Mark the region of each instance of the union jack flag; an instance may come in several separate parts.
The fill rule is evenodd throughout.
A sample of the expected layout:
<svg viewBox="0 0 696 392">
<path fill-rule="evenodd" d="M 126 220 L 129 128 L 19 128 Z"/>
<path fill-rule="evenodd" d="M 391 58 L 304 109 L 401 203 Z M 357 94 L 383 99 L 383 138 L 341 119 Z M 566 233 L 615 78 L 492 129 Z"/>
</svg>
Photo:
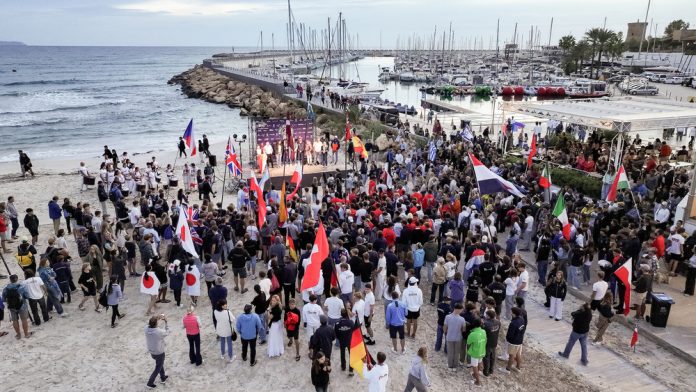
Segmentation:
<svg viewBox="0 0 696 392">
<path fill-rule="evenodd" d="M 193 225 L 198 225 L 198 221 L 200 218 L 198 209 L 196 209 L 189 205 L 183 204 L 183 210 L 187 221 Z"/>
<path fill-rule="evenodd" d="M 242 166 L 238 160 L 237 155 L 231 142 L 228 136 L 228 141 L 227 143 L 225 157 L 226 165 L 232 175 L 237 176 L 242 176 Z"/>
<path fill-rule="evenodd" d="M 196 228 L 192 227 L 190 230 L 191 236 L 191 238 L 194 244 L 198 246 L 202 246 L 203 245 L 203 241 L 199 234 L 198 233 Z"/>
</svg>

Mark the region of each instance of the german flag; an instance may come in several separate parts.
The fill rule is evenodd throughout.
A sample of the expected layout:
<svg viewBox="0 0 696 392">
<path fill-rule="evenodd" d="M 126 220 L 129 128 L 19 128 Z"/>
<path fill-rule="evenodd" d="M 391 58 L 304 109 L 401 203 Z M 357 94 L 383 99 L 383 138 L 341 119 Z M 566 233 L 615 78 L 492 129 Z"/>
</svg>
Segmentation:
<svg viewBox="0 0 696 392">
<path fill-rule="evenodd" d="M 349 359 L 350 367 L 362 377 L 363 377 L 363 359 L 368 355 L 363 339 L 361 329 L 362 328 L 358 327 L 354 329 L 351 337 L 349 353 Z"/>
<path fill-rule="evenodd" d="M 367 159 L 368 157 L 368 153 L 361 141 L 357 136 L 353 136 L 352 139 L 355 153 L 362 157 L 363 159 Z"/>
<path fill-rule="evenodd" d="M 286 234 L 286 246 L 288 250 L 289 256 L 296 262 L 298 261 L 298 257 L 292 237 Z"/>
</svg>

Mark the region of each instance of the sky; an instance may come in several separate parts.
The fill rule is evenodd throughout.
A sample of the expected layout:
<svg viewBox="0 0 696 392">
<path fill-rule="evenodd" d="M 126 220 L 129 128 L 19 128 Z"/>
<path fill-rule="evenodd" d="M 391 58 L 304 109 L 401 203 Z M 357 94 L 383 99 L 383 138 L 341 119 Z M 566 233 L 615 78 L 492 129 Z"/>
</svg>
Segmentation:
<svg viewBox="0 0 696 392">
<path fill-rule="evenodd" d="M 279 0 L 0 0 L 0 40 L 24 42 L 31 45 L 213 46 L 260 47 L 262 30 L 264 48 L 271 48 L 271 35 L 276 48 L 286 46 L 287 1 Z M 342 0 L 291 0 L 294 20 L 318 31 L 326 30 L 329 17 L 333 28 L 340 11 L 346 20 L 348 34 L 364 48 L 393 48 L 399 43 L 401 48 L 407 47 L 409 38 L 430 42 L 437 26 L 438 43 L 442 45 L 442 31 L 448 31 L 451 22 L 456 48 L 472 48 L 475 39 L 485 49 L 495 45 L 496 23 L 500 19 L 500 43 L 511 42 L 517 22 L 519 35 L 528 39 L 532 27 L 538 30 L 541 43 L 548 43 L 551 18 L 554 18 L 551 40 L 554 45 L 562 35 L 572 34 L 579 38 L 588 28 L 605 26 L 625 34 L 627 22 L 645 19 L 647 0 Z M 660 35 L 671 20 L 682 18 L 696 27 L 696 0 L 653 0 L 649 16 Z"/>
</svg>

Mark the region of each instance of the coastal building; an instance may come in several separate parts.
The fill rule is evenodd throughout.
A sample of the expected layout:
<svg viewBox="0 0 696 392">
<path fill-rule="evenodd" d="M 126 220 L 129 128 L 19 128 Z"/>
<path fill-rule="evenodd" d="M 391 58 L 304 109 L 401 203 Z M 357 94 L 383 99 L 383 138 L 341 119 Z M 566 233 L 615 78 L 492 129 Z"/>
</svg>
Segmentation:
<svg viewBox="0 0 696 392">
<path fill-rule="evenodd" d="M 625 42 L 628 43 L 634 42 L 639 43 L 644 36 L 647 29 L 647 23 L 645 22 L 635 21 L 637 22 L 632 22 L 628 23 L 628 28 L 626 36 Z"/>
</svg>

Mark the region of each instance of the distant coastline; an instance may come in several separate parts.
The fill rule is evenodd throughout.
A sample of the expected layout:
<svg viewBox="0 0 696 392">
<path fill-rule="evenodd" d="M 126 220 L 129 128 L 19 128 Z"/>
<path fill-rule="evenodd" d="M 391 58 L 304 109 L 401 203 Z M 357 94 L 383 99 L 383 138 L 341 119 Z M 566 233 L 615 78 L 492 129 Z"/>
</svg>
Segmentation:
<svg viewBox="0 0 696 392">
<path fill-rule="evenodd" d="M 17 41 L 0 41 L 0 46 L 27 46 L 25 43 Z"/>
</svg>

